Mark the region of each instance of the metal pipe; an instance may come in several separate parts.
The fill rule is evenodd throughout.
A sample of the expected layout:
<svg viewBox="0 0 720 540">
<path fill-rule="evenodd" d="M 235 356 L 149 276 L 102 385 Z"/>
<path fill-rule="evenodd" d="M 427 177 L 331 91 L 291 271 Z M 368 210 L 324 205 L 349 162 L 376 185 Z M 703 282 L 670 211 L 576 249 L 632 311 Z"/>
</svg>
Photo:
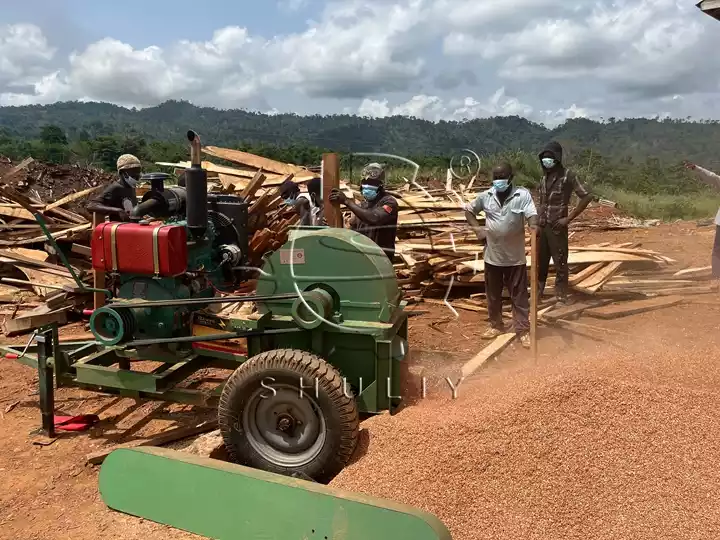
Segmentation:
<svg viewBox="0 0 720 540">
<path fill-rule="evenodd" d="M 140 340 L 124 343 L 121 346 L 126 349 L 135 347 L 169 343 L 188 343 L 217 341 L 256 336 L 279 334 L 296 333 L 304 331 L 302 328 L 293 328 L 283 329 L 271 329 L 242 331 L 231 333 L 211 334 L 196 336 L 191 336 L 168 338 Z"/>
<path fill-rule="evenodd" d="M 208 298 L 195 298 L 164 301 L 145 301 L 139 302 L 135 301 L 119 302 L 115 302 L 106 306 L 108 308 L 127 308 L 131 309 L 157 307 L 174 307 L 194 305 L 205 305 L 223 303 L 267 302 L 295 299 L 299 296 L 297 293 L 284 293 L 286 294 L 263 296 L 232 296 Z"/>
<path fill-rule="evenodd" d="M 188 130 L 187 137 L 191 144 L 191 166 L 200 166 L 202 161 L 201 158 L 201 143 L 200 138 L 198 134 L 192 130 Z"/>
<path fill-rule="evenodd" d="M 187 227 L 194 238 L 199 239 L 203 237 L 206 231 L 208 219 L 207 198 L 207 172 L 202 168 L 201 151 L 201 144 L 199 136 L 194 131 L 190 130 L 186 133 L 191 145 L 191 167 L 185 170 L 185 174 L 187 199 L 186 200 L 186 213 Z"/>
</svg>

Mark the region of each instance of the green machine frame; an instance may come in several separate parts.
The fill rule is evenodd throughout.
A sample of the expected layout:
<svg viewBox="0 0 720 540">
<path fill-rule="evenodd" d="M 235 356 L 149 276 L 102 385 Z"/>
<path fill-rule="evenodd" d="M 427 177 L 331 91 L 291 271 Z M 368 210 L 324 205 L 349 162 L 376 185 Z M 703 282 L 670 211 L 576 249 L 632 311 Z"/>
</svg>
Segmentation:
<svg viewBox="0 0 720 540">
<path fill-rule="evenodd" d="M 385 323 L 359 323 L 354 321 L 321 329 L 307 330 L 298 328 L 290 316 L 274 316 L 270 311 L 255 319 L 241 318 L 227 320 L 227 331 L 207 335 L 168 339 L 169 342 L 187 341 L 199 344 L 185 357 L 168 357 L 167 352 L 159 350 L 154 356 L 147 343 L 139 342 L 108 346 L 92 341 L 59 342 L 58 326 L 54 324 L 40 329 L 25 346 L 0 346 L 0 350 L 8 357 L 38 370 L 43 431 L 49 436 L 54 436 L 54 388 L 75 387 L 126 397 L 151 399 L 212 408 L 217 407 L 224 382 L 209 391 L 182 387 L 181 383 L 201 369 L 210 368 L 234 370 L 250 357 L 273 349 L 298 349 L 316 354 L 325 359 L 345 376 L 347 386 L 355 391 L 359 412 L 377 413 L 387 409 L 393 414 L 401 402 L 401 360 L 405 355 L 404 347 L 407 340 L 407 314 L 398 309 L 393 320 Z M 212 342 L 246 337 L 248 354 L 241 354 L 224 347 L 212 347 Z M 151 372 L 131 370 L 132 361 L 138 358 L 138 347 L 143 347 L 142 359 L 163 363 Z M 356 356 L 369 354 L 375 357 L 374 367 L 367 362 L 358 362 Z M 246 302 L 264 298 L 252 296 L 241 298 Z M 360 324 L 364 327 L 361 336 L 354 332 Z"/>
</svg>

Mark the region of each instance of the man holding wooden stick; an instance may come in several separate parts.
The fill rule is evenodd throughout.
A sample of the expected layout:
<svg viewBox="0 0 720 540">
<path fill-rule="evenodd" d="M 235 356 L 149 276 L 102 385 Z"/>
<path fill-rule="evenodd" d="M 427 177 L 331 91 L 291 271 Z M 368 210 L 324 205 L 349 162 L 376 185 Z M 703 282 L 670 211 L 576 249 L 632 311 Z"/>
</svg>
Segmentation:
<svg viewBox="0 0 720 540">
<path fill-rule="evenodd" d="M 525 221 L 529 226 L 532 234 L 537 234 L 537 212 L 530 192 L 526 188 L 513 186 L 513 168 L 507 163 L 502 163 L 493 169 L 493 188 L 479 194 L 475 200 L 464 207 L 466 218 L 480 241 L 486 240 L 486 246 L 484 250 L 484 275 L 490 327 L 483 335 L 482 339 L 493 339 L 505 332 L 502 316 L 502 290 L 507 287 L 510 295 L 512 306 L 514 332 L 519 336 L 523 347 L 530 348 L 531 342 L 530 337 L 529 302 L 527 263 L 525 245 Z M 485 212 L 486 228 L 481 227 L 476 217 L 481 210 Z"/>
<path fill-rule="evenodd" d="M 353 214 L 350 224 L 350 228 L 365 235 L 382 249 L 392 262 L 395 253 L 399 206 L 396 199 L 384 189 L 385 171 L 383 166 L 377 163 L 371 163 L 364 168 L 362 173 L 361 192 L 365 200 L 359 204 L 346 196 L 343 192 L 336 188 L 332 190 L 329 199 L 332 204 L 344 204 Z"/>
<path fill-rule="evenodd" d="M 720 208 L 716 215 L 714 222 L 716 229 L 711 261 L 712 274 L 712 278 L 716 280 L 720 280 Z M 685 162 L 686 168 L 693 171 L 702 182 L 720 191 L 720 175 L 690 162 Z"/>
</svg>

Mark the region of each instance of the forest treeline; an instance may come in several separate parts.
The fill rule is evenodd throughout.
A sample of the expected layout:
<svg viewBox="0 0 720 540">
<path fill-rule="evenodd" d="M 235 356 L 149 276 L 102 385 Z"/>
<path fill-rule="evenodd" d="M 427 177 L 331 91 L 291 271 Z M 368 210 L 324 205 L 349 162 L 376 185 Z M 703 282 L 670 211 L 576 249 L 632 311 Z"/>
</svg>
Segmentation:
<svg viewBox="0 0 720 540">
<path fill-rule="evenodd" d="M 720 162 L 715 149 L 720 147 L 720 122 L 712 121 L 628 119 L 599 122 L 575 118 L 552 130 L 521 117 L 499 117 L 459 122 L 433 122 L 407 117 L 373 119 L 348 115 L 302 116 L 291 114 L 270 115 L 240 110 L 220 110 L 195 106 L 186 102 L 173 101 L 137 111 L 103 103 L 66 102 L 40 106 L 0 107 L 0 154 L 18 161 L 28 156 L 53 163 L 78 163 L 113 170 L 118 155 L 131 152 L 142 159 L 150 170 L 159 168 L 153 163 L 188 160 L 187 129 L 193 129 L 201 135 L 204 144 L 236 148 L 284 162 L 310 166 L 319 164 L 322 152 L 339 152 L 344 173 L 356 172 L 369 160 L 388 162 L 392 182 L 401 182 L 413 173 L 401 160 L 359 155 L 367 152 L 387 153 L 410 159 L 420 166 L 419 176 L 444 177 L 451 160 L 468 148 L 481 156 L 481 172 L 488 173 L 493 164 L 505 159 L 513 164 L 519 183 L 534 186 L 541 175 L 537 153 L 549 140 L 559 140 L 566 150 L 566 162 L 575 168 L 599 194 L 684 197 L 686 201 L 672 214 L 688 214 L 687 208 L 697 198 L 714 200 L 714 194 L 688 174 L 681 162 L 686 159 L 719 170 Z"/>
</svg>

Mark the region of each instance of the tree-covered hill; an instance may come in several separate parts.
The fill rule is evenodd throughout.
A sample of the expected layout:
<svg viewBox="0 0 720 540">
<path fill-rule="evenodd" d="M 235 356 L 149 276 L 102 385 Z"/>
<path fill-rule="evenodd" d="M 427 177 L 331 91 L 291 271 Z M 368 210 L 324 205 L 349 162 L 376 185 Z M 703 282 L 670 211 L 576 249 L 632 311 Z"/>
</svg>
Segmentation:
<svg viewBox="0 0 720 540">
<path fill-rule="evenodd" d="M 536 151 L 549 140 L 556 139 L 565 145 L 571 158 L 576 157 L 588 149 L 614 162 L 628 161 L 641 162 L 653 157 L 664 163 L 677 163 L 686 158 L 714 168 L 720 164 L 717 150 L 720 146 L 720 123 L 716 121 L 693 122 L 676 120 L 614 119 L 601 123 L 584 119 L 571 120 L 553 130 L 519 117 L 500 117 L 462 122 L 431 122 L 414 118 L 398 117 L 375 119 L 347 115 L 301 116 L 290 114 L 269 115 L 239 110 L 221 110 L 195 106 L 186 102 L 171 101 L 152 108 L 133 110 L 109 104 L 68 102 L 42 106 L 0 107 L 0 142 L 38 140 L 45 126 L 58 126 L 69 143 L 108 137 L 142 140 L 148 144 L 163 145 L 184 144 L 184 133 L 190 128 L 199 132 L 206 144 L 236 147 L 312 147 L 344 152 L 385 152 L 408 156 L 448 156 L 459 149 L 468 148 L 485 155 L 511 150 Z"/>
</svg>

